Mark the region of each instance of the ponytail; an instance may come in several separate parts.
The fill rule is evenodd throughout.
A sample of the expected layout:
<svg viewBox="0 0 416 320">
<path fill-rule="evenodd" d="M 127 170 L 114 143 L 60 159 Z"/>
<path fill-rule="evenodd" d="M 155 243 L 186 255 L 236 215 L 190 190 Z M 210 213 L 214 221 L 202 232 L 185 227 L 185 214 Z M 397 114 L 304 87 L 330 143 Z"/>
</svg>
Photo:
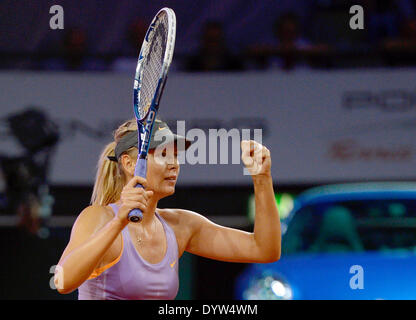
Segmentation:
<svg viewBox="0 0 416 320">
<path fill-rule="evenodd" d="M 108 156 L 115 156 L 115 148 L 116 144 L 127 132 L 137 130 L 137 124 L 135 119 L 132 119 L 122 124 L 114 133 L 114 141 L 108 144 L 103 150 L 100 156 L 98 163 L 96 176 L 91 200 L 91 204 L 105 206 L 111 203 L 114 203 L 120 199 L 121 192 L 126 182 L 126 177 L 119 163 L 108 159 Z M 137 148 L 133 147 L 125 152 L 131 156 L 137 156 Z"/>
<path fill-rule="evenodd" d="M 95 182 L 91 200 L 91 205 L 100 205 L 105 206 L 109 204 L 117 201 L 120 196 L 122 187 L 120 183 L 120 179 L 118 170 L 118 166 L 117 162 L 109 160 L 106 156 L 114 156 L 115 142 L 111 142 L 105 147 L 100 156 L 98 164 Z"/>
</svg>

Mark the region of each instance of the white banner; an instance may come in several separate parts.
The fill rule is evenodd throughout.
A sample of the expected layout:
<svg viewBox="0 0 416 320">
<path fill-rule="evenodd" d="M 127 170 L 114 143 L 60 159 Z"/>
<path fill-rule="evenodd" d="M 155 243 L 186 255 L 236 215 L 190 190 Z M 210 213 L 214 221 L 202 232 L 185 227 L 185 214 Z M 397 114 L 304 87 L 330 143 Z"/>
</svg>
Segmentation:
<svg viewBox="0 0 416 320">
<path fill-rule="evenodd" d="M 208 134 L 208 129 L 250 129 L 252 136 L 255 128 L 263 129 L 262 142 L 272 151 L 272 174 L 276 183 L 322 183 L 340 181 L 410 179 L 415 178 L 416 162 L 416 93 L 414 82 L 416 71 L 361 70 L 356 71 L 275 73 L 191 74 L 171 73 L 161 102 L 159 116 L 173 127 L 174 120 L 185 120 L 185 133 L 190 133 L 189 129 L 199 128 Z M 50 179 L 53 184 L 91 185 L 94 181 L 95 169 L 99 154 L 104 145 L 111 140 L 111 133 L 122 121 L 133 117 L 132 104 L 132 77 L 107 73 L 84 74 L 80 73 L 14 73 L 0 73 L 0 117 L 3 118 L 32 106 L 36 106 L 47 112 L 50 117 L 59 124 L 62 136 L 53 159 Z M 230 185 L 250 183 L 250 177 L 243 175 L 243 164 L 233 164 L 230 155 L 228 164 L 209 164 L 208 153 L 206 164 L 182 165 L 178 185 Z M 21 155 L 22 149 L 13 137 L 3 137 L 0 142 L 0 154 Z M 231 143 L 228 147 L 231 155 Z"/>
</svg>

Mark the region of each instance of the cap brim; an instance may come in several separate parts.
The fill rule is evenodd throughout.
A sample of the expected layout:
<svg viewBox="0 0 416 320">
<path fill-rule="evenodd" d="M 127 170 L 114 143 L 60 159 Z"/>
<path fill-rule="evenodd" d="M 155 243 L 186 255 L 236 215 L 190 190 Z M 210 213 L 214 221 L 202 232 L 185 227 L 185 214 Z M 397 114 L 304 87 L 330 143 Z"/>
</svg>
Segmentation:
<svg viewBox="0 0 416 320">
<path fill-rule="evenodd" d="M 184 150 L 187 150 L 192 143 L 192 141 L 188 140 L 184 137 L 179 135 L 173 134 L 171 135 L 162 137 L 162 141 L 158 141 L 152 140 L 149 145 L 149 149 L 154 149 L 160 146 L 166 145 L 170 143 L 175 142 L 178 148 L 184 148 Z"/>
</svg>

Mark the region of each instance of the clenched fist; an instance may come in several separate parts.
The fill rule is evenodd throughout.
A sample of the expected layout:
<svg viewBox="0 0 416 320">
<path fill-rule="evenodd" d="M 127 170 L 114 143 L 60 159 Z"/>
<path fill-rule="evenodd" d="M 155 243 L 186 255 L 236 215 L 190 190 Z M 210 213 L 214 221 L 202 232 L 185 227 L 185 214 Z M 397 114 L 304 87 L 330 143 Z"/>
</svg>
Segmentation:
<svg viewBox="0 0 416 320">
<path fill-rule="evenodd" d="M 129 222 L 128 221 L 128 215 L 130 211 L 137 208 L 144 212 L 147 208 L 147 204 L 150 199 L 153 195 L 153 191 L 146 191 L 147 183 L 146 179 L 138 176 L 134 176 L 124 187 L 121 193 L 121 205 L 117 215 L 118 218 L 125 223 Z M 135 187 L 139 182 L 144 188 Z"/>
<path fill-rule="evenodd" d="M 252 176 L 258 176 L 262 175 L 267 176 L 271 176 L 271 160 L 270 151 L 266 147 L 255 141 L 251 140 L 242 140 L 241 143 L 242 155 L 241 157 L 244 164 L 247 169 Z"/>
</svg>

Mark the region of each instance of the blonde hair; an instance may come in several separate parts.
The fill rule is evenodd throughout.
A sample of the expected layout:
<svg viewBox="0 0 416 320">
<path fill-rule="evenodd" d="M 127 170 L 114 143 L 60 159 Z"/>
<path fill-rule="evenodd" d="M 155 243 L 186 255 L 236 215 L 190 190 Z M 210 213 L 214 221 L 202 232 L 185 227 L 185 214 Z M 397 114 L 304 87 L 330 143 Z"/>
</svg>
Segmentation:
<svg viewBox="0 0 416 320">
<path fill-rule="evenodd" d="M 100 205 L 104 206 L 117 201 L 120 199 L 122 189 L 126 183 L 126 177 L 122 169 L 122 164 L 119 162 L 112 161 L 108 159 L 108 156 L 115 156 L 115 146 L 122 137 L 129 132 L 133 131 L 137 131 L 137 123 L 135 119 L 132 119 L 125 122 L 114 131 L 114 141 L 106 145 L 101 154 L 98 163 L 96 176 L 91 201 L 91 205 Z M 123 152 L 132 157 L 137 157 L 138 150 L 135 146 Z"/>
</svg>

